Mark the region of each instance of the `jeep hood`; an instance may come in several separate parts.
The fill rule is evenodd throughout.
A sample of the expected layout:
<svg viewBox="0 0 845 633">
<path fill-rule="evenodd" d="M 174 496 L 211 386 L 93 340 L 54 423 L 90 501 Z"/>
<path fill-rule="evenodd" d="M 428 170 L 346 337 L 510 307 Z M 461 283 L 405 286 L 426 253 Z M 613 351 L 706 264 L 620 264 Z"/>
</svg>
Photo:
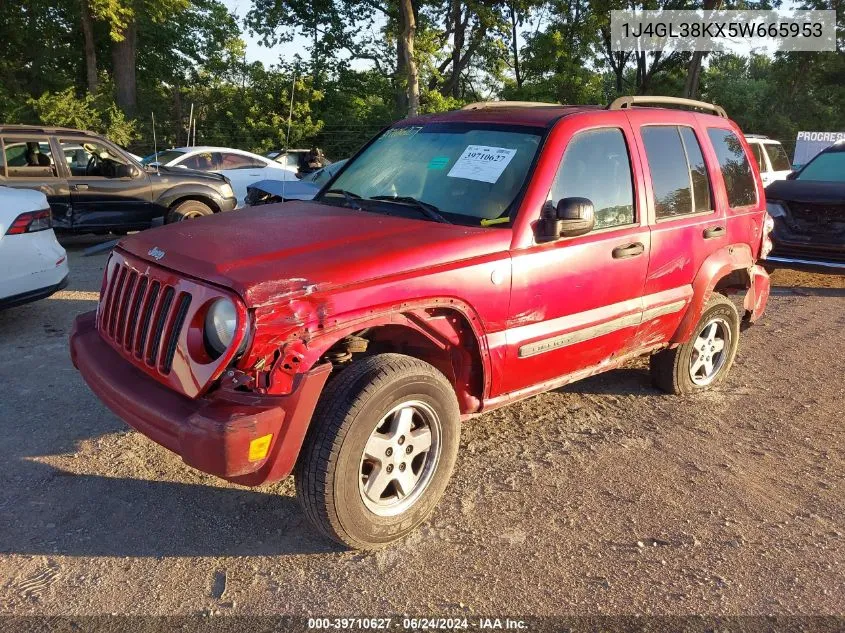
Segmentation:
<svg viewBox="0 0 845 633">
<path fill-rule="evenodd" d="M 282 204 L 258 206 L 147 230 L 122 240 L 117 247 L 135 256 L 185 275 L 230 288 L 239 294 L 250 308 L 265 305 L 300 292 L 322 291 L 432 267 L 510 248 L 511 231 L 442 224 L 423 219 L 417 220 L 305 202 L 294 201 Z"/>
</svg>

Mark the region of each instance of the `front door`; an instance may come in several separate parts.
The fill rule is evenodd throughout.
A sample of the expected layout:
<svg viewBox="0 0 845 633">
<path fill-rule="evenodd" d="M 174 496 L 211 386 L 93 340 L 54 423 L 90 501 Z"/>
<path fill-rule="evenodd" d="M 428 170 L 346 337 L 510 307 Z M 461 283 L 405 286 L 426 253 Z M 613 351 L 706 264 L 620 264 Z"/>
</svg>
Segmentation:
<svg viewBox="0 0 845 633">
<path fill-rule="evenodd" d="M 127 172 L 126 167 L 134 167 L 118 150 L 95 139 L 85 138 L 81 139 L 59 139 L 59 148 L 64 158 L 63 168 L 67 175 L 72 201 L 72 222 L 74 231 L 87 230 L 136 230 L 150 227 L 154 217 L 162 215 L 151 203 L 151 187 L 148 175 L 139 168 L 134 168 L 132 176 Z"/>
<path fill-rule="evenodd" d="M 596 228 L 589 234 L 548 244 L 536 244 L 512 253 L 512 298 L 507 333 L 507 364 L 500 392 L 509 393 L 548 382 L 611 359 L 630 350 L 642 315 L 642 296 L 650 250 L 650 232 L 639 201 L 641 179 L 630 126 L 624 114 L 620 112 L 611 126 L 585 130 L 574 122 L 563 121 L 559 125 L 573 127 L 572 132 L 562 134 L 560 146 L 566 147 L 547 201 L 552 205 L 564 197 L 585 197 L 594 204 Z"/>
<path fill-rule="evenodd" d="M 7 136 L 2 139 L 2 172 L 0 172 L 0 184 L 15 188 L 39 190 L 46 195 L 52 211 L 54 226 L 58 229 L 68 229 L 71 225 L 71 210 L 68 183 L 55 159 L 49 139 L 45 136 Z"/>
</svg>

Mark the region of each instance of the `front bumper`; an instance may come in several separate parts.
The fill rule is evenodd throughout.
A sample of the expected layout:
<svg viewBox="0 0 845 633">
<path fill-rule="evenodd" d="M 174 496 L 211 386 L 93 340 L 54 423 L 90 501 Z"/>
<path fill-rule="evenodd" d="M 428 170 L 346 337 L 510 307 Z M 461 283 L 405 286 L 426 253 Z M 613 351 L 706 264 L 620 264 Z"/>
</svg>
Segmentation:
<svg viewBox="0 0 845 633">
<path fill-rule="evenodd" d="M 226 212 L 234 210 L 238 207 L 238 201 L 237 197 L 232 197 L 230 198 L 223 198 L 220 207 L 221 212 Z"/>
<path fill-rule="evenodd" d="M 845 237 L 840 234 L 832 234 L 823 236 L 798 233 L 789 229 L 781 219 L 775 219 L 775 229 L 771 235 L 774 250 L 765 258 L 767 263 L 794 268 L 821 268 L 845 270 Z"/>
<path fill-rule="evenodd" d="M 331 369 L 329 364 L 319 365 L 307 373 L 298 375 L 292 393 L 287 396 L 260 396 L 244 392 L 222 392 L 195 399 L 190 399 L 158 383 L 128 363 L 101 338 L 95 326 L 95 312 L 90 312 L 77 317 L 70 338 L 71 359 L 93 392 L 117 415 L 142 434 L 181 456 L 185 463 L 199 470 L 242 485 L 258 485 L 283 478 L 292 471 L 318 398 Z M 271 435 L 267 455 L 259 459 L 250 459 L 251 442 Z"/>
<path fill-rule="evenodd" d="M 775 255 L 771 255 L 764 261 L 791 268 L 836 269 L 845 270 L 845 262 L 827 261 L 823 259 L 809 259 L 798 257 L 788 257 Z"/>
</svg>

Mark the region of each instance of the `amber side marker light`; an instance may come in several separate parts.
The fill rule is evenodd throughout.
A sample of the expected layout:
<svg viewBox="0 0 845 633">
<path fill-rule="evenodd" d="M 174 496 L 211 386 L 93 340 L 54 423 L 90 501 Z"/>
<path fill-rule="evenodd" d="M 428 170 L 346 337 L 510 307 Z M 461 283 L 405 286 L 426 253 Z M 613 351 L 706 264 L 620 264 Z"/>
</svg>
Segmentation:
<svg viewBox="0 0 845 633">
<path fill-rule="evenodd" d="M 250 462 L 258 461 L 263 459 L 267 456 L 272 438 L 272 434 L 268 434 L 252 440 L 249 445 L 248 458 Z"/>
</svg>

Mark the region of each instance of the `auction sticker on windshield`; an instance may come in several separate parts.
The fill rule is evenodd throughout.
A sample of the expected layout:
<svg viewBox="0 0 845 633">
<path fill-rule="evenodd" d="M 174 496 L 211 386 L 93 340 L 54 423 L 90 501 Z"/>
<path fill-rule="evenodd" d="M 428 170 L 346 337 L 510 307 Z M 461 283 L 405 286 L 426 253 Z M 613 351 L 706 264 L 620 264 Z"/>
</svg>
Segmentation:
<svg viewBox="0 0 845 633">
<path fill-rule="evenodd" d="M 453 178 L 461 178 L 491 183 L 496 183 L 517 152 L 517 150 L 504 148 L 476 145 L 468 145 L 447 175 Z"/>
</svg>

